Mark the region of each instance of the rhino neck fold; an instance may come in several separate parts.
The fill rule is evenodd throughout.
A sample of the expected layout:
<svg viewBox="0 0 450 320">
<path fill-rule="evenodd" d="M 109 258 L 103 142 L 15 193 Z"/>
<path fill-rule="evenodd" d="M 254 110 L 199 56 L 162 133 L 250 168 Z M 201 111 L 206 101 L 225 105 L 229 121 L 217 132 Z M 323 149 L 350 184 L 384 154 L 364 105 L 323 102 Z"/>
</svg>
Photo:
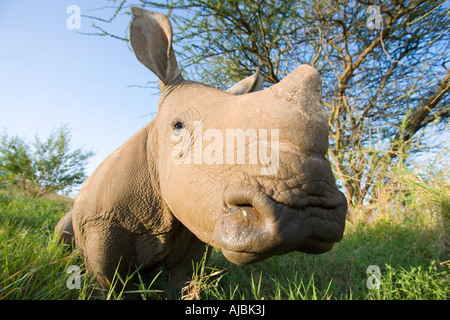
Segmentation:
<svg viewBox="0 0 450 320">
<path fill-rule="evenodd" d="M 185 81 L 181 73 L 181 72 L 168 84 L 164 84 L 160 79 L 159 81 L 161 93 L 161 95 L 158 107 L 158 111 L 159 111 L 166 97 L 174 91 L 178 86 L 180 84 L 184 81 Z"/>
<path fill-rule="evenodd" d="M 146 152 L 145 156 L 146 158 L 146 180 L 143 187 L 147 189 L 146 202 L 151 202 L 151 211 L 139 211 L 144 221 L 145 228 L 155 234 L 159 234 L 168 233 L 175 223 L 175 219 L 170 209 L 163 198 L 160 188 L 160 181 L 158 167 L 159 160 L 158 155 L 158 151 L 159 147 L 158 142 L 158 130 L 156 130 L 156 119 L 147 125 L 145 132 L 146 136 L 145 142 Z M 140 189 L 135 191 L 139 193 Z"/>
</svg>

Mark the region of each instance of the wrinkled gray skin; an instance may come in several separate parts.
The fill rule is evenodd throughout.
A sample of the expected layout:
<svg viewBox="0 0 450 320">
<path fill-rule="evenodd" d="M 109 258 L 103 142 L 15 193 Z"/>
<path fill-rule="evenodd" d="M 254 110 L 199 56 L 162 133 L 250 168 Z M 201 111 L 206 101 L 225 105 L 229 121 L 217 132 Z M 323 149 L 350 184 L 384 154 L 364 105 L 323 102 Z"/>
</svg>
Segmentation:
<svg viewBox="0 0 450 320">
<path fill-rule="evenodd" d="M 142 265 L 142 272 L 152 271 L 161 266 L 169 270 L 169 293 L 178 292 L 187 280 L 192 267 L 192 260 L 198 261 L 205 252 L 205 243 L 220 249 L 229 260 L 238 264 L 250 264 L 272 256 L 295 251 L 310 253 L 324 253 L 342 238 L 347 208 L 346 198 L 336 187 L 330 164 L 326 157 L 328 145 L 328 130 L 327 115 L 322 104 L 322 86 L 320 74 L 311 66 L 301 65 L 278 84 L 262 91 L 262 77 L 258 71 L 252 76 L 240 82 L 226 92 L 200 83 L 184 80 L 180 72 L 172 47 L 172 30 L 169 20 L 163 15 L 132 8 L 133 18 L 130 28 L 130 43 L 139 61 L 159 77 L 161 88 L 161 98 L 156 118 L 109 156 L 85 182 L 74 203 L 73 210 L 61 219 L 56 228 L 63 242 L 69 243 L 74 239 L 89 272 L 95 276 L 100 287 L 108 287 L 105 277 L 111 280 L 120 261 L 119 272 L 124 275 Z M 180 139 L 185 139 L 180 131 L 194 133 L 194 121 L 201 121 L 203 133 L 208 129 L 217 129 L 225 136 L 226 129 L 277 129 L 279 134 L 278 144 L 270 151 L 278 153 L 278 167 L 267 174 L 262 174 L 261 168 L 271 163 L 206 163 L 192 160 L 191 164 L 176 162 L 192 155 L 173 151 Z M 206 148 L 209 142 L 204 138 L 202 148 Z"/>
</svg>

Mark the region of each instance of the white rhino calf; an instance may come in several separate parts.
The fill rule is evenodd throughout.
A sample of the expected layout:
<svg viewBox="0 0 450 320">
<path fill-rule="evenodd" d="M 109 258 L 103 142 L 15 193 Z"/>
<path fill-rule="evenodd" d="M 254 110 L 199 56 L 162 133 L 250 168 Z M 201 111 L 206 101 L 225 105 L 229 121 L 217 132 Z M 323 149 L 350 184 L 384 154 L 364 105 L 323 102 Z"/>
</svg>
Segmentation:
<svg viewBox="0 0 450 320">
<path fill-rule="evenodd" d="M 346 199 L 336 186 L 329 161 L 325 157 L 328 147 L 328 119 L 322 103 L 322 82 L 318 71 L 309 65 L 301 65 L 279 83 L 262 91 L 262 76 L 257 72 L 225 92 L 203 84 L 183 79 L 172 48 L 172 29 L 168 18 L 160 14 L 132 8 L 133 17 L 130 28 L 130 43 L 138 60 L 159 77 L 161 89 L 161 97 L 156 118 L 108 157 L 85 182 L 74 203 L 73 209 L 61 219 L 56 228 L 61 240 L 68 243 L 74 239 L 88 271 L 95 277 L 99 286 L 106 288 L 113 277 L 116 269 L 124 276 L 139 266 L 142 273 L 164 266 L 169 272 L 168 292 L 174 293 L 181 289 L 192 270 L 192 261 L 198 261 L 204 253 L 207 244 L 220 249 L 228 260 L 238 264 L 249 264 L 269 257 L 294 251 L 321 253 L 328 251 L 342 238 L 347 208 Z"/>
</svg>

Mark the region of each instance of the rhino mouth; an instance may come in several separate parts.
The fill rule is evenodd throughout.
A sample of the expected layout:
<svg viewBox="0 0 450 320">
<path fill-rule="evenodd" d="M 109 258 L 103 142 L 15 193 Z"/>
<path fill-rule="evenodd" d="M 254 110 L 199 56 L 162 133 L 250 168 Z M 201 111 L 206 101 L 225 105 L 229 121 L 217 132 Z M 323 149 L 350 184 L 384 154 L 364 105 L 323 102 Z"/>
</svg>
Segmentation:
<svg viewBox="0 0 450 320">
<path fill-rule="evenodd" d="M 309 196 L 298 199 L 298 197 L 291 197 L 291 201 L 281 202 L 277 201 L 269 195 L 258 190 L 237 188 L 224 193 L 224 208 L 215 226 L 214 235 L 214 241 L 230 262 L 241 264 L 249 264 L 265 259 L 271 256 L 296 251 L 316 254 L 323 253 L 330 250 L 334 244 L 342 239 L 347 209 L 347 203 L 343 194 L 335 188 L 325 196 Z"/>
</svg>

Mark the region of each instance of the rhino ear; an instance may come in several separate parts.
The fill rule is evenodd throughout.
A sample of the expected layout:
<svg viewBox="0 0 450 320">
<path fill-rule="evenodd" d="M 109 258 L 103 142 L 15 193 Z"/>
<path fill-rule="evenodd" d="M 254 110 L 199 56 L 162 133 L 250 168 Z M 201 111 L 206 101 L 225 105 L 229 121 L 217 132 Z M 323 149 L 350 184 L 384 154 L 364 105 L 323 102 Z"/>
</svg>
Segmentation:
<svg viewBox="0 0 450 320">
<path fill-rule="evenodd" d="M 159 13 L 146 11 L 136 7 L 131 7 L 133 18 L 131 22 L 129 38 L 131 46 L 138 60 L 155 74 L 159 78 L 163 85 L 171 85 L 177 77 L 181 75 L 172 46 L 172 28 L 169 19 L 165 16 Z"/>
<path fill-rule="evenodd" d="M 236 84 L 226 91 L 227 92 L 237 95 L 240 95 L 252 92 L 258 91 L 263 89 L 263 86 L 264 78 L 261 73 L 259 66 L 256 71 L 253 75 L 246 78 L 242 80 Z"/>
</svg>

